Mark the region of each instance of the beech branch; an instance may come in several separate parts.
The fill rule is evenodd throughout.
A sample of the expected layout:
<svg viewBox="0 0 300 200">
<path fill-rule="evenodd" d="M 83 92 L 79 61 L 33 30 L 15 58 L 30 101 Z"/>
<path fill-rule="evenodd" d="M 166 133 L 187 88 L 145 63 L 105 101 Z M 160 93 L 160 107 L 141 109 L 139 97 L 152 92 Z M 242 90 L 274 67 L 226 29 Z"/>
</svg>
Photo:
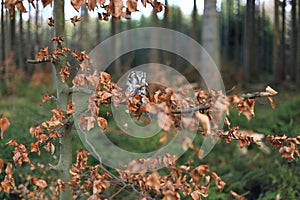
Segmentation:
<svg viewBox="0 0 300 200">
<path fill-rule="evenodd" d="M 27 59 L 27 61 L 26 62 L 30 64 L 38 64 L 42 63 L 51 62 L 51 60 L 49 59 L 43 60 L 39 60 Z"/>
</svg>

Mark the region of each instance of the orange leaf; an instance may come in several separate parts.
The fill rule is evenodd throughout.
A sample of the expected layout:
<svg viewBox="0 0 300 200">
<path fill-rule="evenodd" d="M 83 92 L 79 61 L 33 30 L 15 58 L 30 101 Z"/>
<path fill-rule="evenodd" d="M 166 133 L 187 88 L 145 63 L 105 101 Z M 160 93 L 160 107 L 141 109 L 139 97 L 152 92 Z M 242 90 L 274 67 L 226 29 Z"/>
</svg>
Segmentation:
<svg viewBox="0 0 300 200">
<path fill-rule="evenodd" d="M 0 159 L 0 175 L 2 173 L 3 165 L 3 161 L 4 160 Z"/>
<path fill-rule="evenodd" d="M 10 140 L 10 141 L 6 143 L 6 145 L 11 146 L 18 146 L 18 142 L 17 144 L 16 140 Z"/>
<path fill-rule="evenodd" d="M 42 98 L 40 100 L 40 106 L 45 103 L 49 101 L 51 99 L 49 95 L 48 94 L 44 94 Z"/>
<path fill-rule="evenodd" d="M 78 13 L 80 8 L 80 7 L 87 2 L 85 1 L 87 0 L 71 0 L 71 4 Z"/>
<path fill-rule="evenodd" d="M 52 6 L 52 0 L 42 0 L 42 3 L 44 8 L 48 5 Z"/>
<path fill-rule="evenodd" d="M 80 17 L 78 18 L 77 16 L 73 16 L 75 17 L 70 18 L 71 22 L 74 26 L 76 26 L 76 22 L 78 22 L 82 19 Z"/>
<path fill-rule="evenodd" d="M 4 139 L 4 135 L 10 125 L 10 124 L 9 120 L 5 117 L 2 117 L 0 120 L 1 137 L 1 139 Z"/>
<path fill-rule="evenodd" d="M 107 129 L 107 120 L 106 119 L 102 117 L 98 117 L 97 120 L 99 127 L 104 131 L 108 130 Z"/>
</svg>

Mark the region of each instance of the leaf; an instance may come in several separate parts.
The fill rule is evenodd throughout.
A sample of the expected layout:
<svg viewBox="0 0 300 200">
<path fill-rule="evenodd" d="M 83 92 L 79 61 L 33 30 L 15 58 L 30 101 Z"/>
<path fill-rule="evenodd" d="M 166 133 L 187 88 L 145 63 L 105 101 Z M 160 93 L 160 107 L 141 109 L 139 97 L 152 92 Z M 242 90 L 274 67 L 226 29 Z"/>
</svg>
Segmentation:
<svg viewBox="0 0 300 200">
<path fill-rule="evenodd" d="M 235 200 L 245 200 L 244 196 L 242 195 L 237 194 L 237 193 L 232 190 L 231 189 L 230 193 Z"/>
<path fill-rule="evenodd" d="M 37 152 L 38 156 L 40 156 L 40 151 L 39 147 L 37 143 L 31 143 L 31 147 L 30 152 Z"/>
<path fill-rule="evenodd" d="M 137 6 L 138 0 L 127 0 L 126 4 L 129 11 L 129 12 L 133 12 L 138 11 L 137 8 Z"/>
<path fill-rule="evenodd" d="M 68 66 L 65 66 L 61 69 L 60 74 L 62 81 L 62 83 L 65 83 L 70 76 L 70 71 Z"/>
<path fill-rule="evenodd" d="M 52 6 L 52 0 L 42 0 L 42 3 L 44 8 L 48 5 Z"/>
<path fill-rule="evenodd" d="M 80 8 L 80 7 L 86 3 L 86 0 L 71 0 L 71 4 L 78 13 Z"/>
<path fill-rule="evenodd" d="M 74 109 L 75 103 L 73 102 L 69 102 L 67 105 L 67 114 L 70 115 L 74 113 Z"/>
<path fill-rule="evenodd" d="M 196 112 L 195 114 L 199 121 L 202 125 L 204 133 L 204 135 L 210 134 L 211 130 L 211 128 L 209 118 L 207 115 L 203 114 L 199 113 L 201 112 Z"/>
<path fill-rule="evenodd" d="M 99 127 L 104 131 L 108 130 L 107 129 L 107 120 L 106 119 L 102 117 L 98 117 L 97 120 Z"/>
<path fill-rule="evenodd" d="M 4 160 L 0 159 L 0 175 L 2 173 L 3 165 L 3 161 Z"/>
<path fill-rule="evenodd" d="M 8 128 L 9 128 L 10 124 L 9 120 L 5 117 L 2 117 L 0 120 L 1 137 L 1 139 L 4 139 L 4 135 Z"/>
<path fill-rule="evenodd" d="M 82 19 L 79 17 L 78 19 L 78 16 L 73 16 L 75 17 L 70 18 L 71 22 L 74 26 L 76 26 L 76 22 L 78 22 Z"/>
<path fill-rule="evenodd" d="M 163 144 L 165 144 L 167 141 L 167 134 L 164 135 L 164 136 L 160 138 L 159 142 Z"/>
<path fill-rule="evenodd" d="M 49 18 L 48 19 L 48 25 L 51 27 L 53 27 L 55 22 L 55 20 L 51 17 Z"/>
<path fill-rule="evenodd" d="M 18 146 L 18 142 L 17 144 L 16 140 L 10 140 L 10 141 L 6 143 L 6 145 L 11 146 Z"/>
<path fill-rule="evenodd" d="M 49 101 L 51 98 L 49 95 L 50 94 L 44 94 L 40 100 L 40 106 L 45 103 Z"/>
<path fill-rule="evenodd" d="M 212 171 L 211 176 L 214 180 L 215 181 L 215 185 L 216 185 L 220 192 L 222 192 L 226 184 L 226 183 L 222 181 L 220 177 L 214 172 L 213 173 Z"/>
<path fill-rule="evenodd" d="M 32 177 L 31 179 L 30 177 L 30 184 L 36 186 L 37 188 L 37 190 L 42 190 L 47 187 L 47 185 L 46 181 L 40 178 L 36 178 Z"/>
<path fill-rule="evenodd" d="M 144 7 L 146 7 L 147 0 L 141 0 Z"/>
</svg>

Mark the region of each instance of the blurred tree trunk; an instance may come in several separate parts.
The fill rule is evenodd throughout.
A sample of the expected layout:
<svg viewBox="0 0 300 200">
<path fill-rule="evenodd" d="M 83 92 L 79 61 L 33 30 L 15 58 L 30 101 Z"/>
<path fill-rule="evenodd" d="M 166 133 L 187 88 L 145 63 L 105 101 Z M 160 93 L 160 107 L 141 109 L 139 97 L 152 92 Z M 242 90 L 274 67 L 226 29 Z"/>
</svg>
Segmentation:
<svg viewBox="0 0 300 200">
<path fill-rule="evenodd" d="M 255 37 L 255 10 L 255 0 L 248 0 L 247 3 L 246 9 L 245 28 L 245 55 L 244 74 L 244 79 L 245 83 L 247 83 L 251 80 L 255 79 L 255 70 L 256 72 L 255 65 L 255 41 L 254 43 Z"/>
<path fill-rule="evenodd" d="M 224 47 L 223 54 L 226 59 L 229 59 L 230 55 L 229 46 L 229 41 L 231 37 L 229 34 L 230 30 L 230 19 L 232 3 L 232 0 L 226 0 L 226 7 L 224 27 Z"/>
<path fill-rule="evenodd" d="M 87 51 L 90 45 L 89 34 L 88 30 L 89 20 L 88 9 L 86 5 L 83 5 L 81 8 L 81 17 L 82 23 L 79 23 L 79 39 L 78 43 L 81 49 Z"/>
<path fill-rule="evenodd" d="M 203 46 L 208 53 L 209 53 L 216 65 L 220 68 L 220 45 L 219 24 L 219 18 L 218 14 L 216 10 L 216 0 L 207 0 L 205 1 L 204 2 L 204 12 L 202 20 L 202 39 L 201 39 Z"/>
<path fill-rule="evenodd" d="M 149 59 L 150 63 L 158 63 L 160 62 L 159 57 L 159 53 L 157 49 L 150 49 Z M 158 21 L 157 12 L 154 8 L 152 11 L 152 26 L 154 27 L 158 27 Z M 158 36 L 159 37 L 156 33 L 152 33 L 154 34 L 151 34 L 151 42 L 154 46 L 158 46 L 156 45 L 157 41 Z"/>
<path fill-rule="evenodd" d="M 164 12 L 164 17 L 163 21 L 165 29 L 166 27 L 167 29 L 169 25 L 168 20 L 168 12 Z M 165 4 L 168 10 L 168 0 L 165 0 Z"/>
<path fill-rule="evenodd" d="M 5 21 L 4 14 L 4 10 L 5 12 L 4 5 L 4 0 L 2 0 L 1 5 L 1 61 L 0 65 L 2 68 L 5 60 L 6 53 L 5 55 L 5 33 L 4 28 L 5 30 L 4 19 Z M 1 70 L 1 74 L 4 75 L 5 71 L 3 67 Z"/>
<path fill-rule="evenodd" d="M 241 60 L 240 56 L 241 56 L 240 52 L 241 46 L 241 40 L 240 23 L 241 19 L 240 12 L 240 0 L 236 0 L 235 2 L 236 6 L 235 22 L 234 35 L 234 59 L 235 67 L 237 68 L 240 64 Z"/>
<path fill-rule="evenodd" d="M 297 78 L 296 76 L 297 81 L 297 85 L 300 86 L 300 55 L 299 57 L 300 51 L 300 2 L 298 2 L 298 24 L 297 28 L 298 26 L 297 39 L 298 37 L 297 46 L 297 66 L 296 64 L 297 68 Z"/>
<path fill-rule="evenodd" d="M 274 51 L 273 49 L 274 54 L 273 58 L 274 58 L 273 68 L 274 80 L 276 83 L 279 83 L 281 78 L 280 77 L 280 45 L 281 41 L 280 40 L 279 23 L 279 0 L 274 0 Z"/>
<path fill-rule="evenodd" d="M 22 71 L 23 73 L 24 71 L 24 60 L 25 62 L 24 57 L 24 38 L 23 21 L 23 13 L 21 12 L 19 12 L 19 17 L 20 15 L 19 22 L 19 40 L 18 45 L 19 43 L 18 47 L 19 46 L 18 48 L 19 52 L 19 58 L 20 62 L 19 63 L 19 67 Z"/>
<path fill-rule="evenodd" d="M 196 0 L 194 0 L 193 6 L 192 17 L 192 38 L 197 41 L 198 41 L 198 31 L 197 33 L 198 22 L 197 18 L 198 12 L 196 2 Z"/>
<path fill-rule="evenodd" d="M 291 0 L 291 7 L 292 5 L 291 14 L 291 51 L 291 79 L 292 81 L 296 81 L 297 58 L 298 48 L 299 48 L 297 45 L 297 40 L 300 40 L 298 39 L 297 38 L 297 5 L 296 0 Z"/>
<path fill-rule="evenodd" d="M 285 35 L 286 31 L 285 20 L 286 22 L 285 17 L 286 19 L 285 14 L 286 0 L 283 0 L 281 3 L 281 34 L 280 38 L 281 42 L 280 53 L 281 57 L 280 70 L 280 81 L 284 81 L 285 80 L 286 68 L 286 51 L 285 53 L 286 48 L 286 44 Z"/>
<path fill-rule="evenodd" d="M 115 40 L 113 40 L 112 54 L 116 58 L 112 65 L 113 71 L 113 75 L 117 76 L 117 77 L 121 75 L 121 59 L 119 57 L 119 51 L 121 44 L 121 42 L 119 38 L 117 36 Z M 111 36 L 112 36 L 120 32 L 120 30 L 121 22 L 117 22 L 113 19 L 111 19 Z"/>
<path fill-rule="evenodd" d="M 14 10 L 13 17 L 10 21 L 10 57 L 11 55 L 13 59 L 15 59 L 16 45 L 16 20 L 15 13 L 16 13 Z"/>
<path fill-rule="evenodd" d="M 96 37 L 95 42 L 96 40 L 97 44 L 101 42 L 102 40 L 101 36 L 102 37 L 101 31 L 100 20 L 98 18 L 95 20 L 96 24 Z"/>
<path fill-rule="evenodd" d="M 34 52 L 38 52 L 40 49 L 40 40 L 39 36 L 40 38 L 39 18 L 39 0 L 36 0 L 36 5 L 35 3 L 36 7 L 35 20 L 35 39 Z"/>
</svg>

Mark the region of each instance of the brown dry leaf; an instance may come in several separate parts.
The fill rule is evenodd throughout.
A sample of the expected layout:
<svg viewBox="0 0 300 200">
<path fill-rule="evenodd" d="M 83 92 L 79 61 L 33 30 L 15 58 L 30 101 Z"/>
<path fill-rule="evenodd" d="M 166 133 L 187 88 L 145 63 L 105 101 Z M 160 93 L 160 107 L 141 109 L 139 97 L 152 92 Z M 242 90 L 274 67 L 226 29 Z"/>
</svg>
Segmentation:
<svg viewBox="0 0 300 200">
<path fill-rule="evenodd" d="M 73 102 L 69 102 L 67 105 L 67 114 L 70 115 L 74 113 L 74 107 L 75 103 Z"/>
<path fill-rule="evenodd" d="M 65 183 L 60 179 L 58 179 L 57 182 L 58 191 L 63 192 L 65 191 Z"/>
<path fill-rule="evenodd" d="M 31 179 L 30 177 L 30 184 L 36 186 L 37 188 L 37 190 L 42 190 L 47 187 L 47 185 L 46 181 L 40 178 L 36 178 L 32 177 Z"/>
<path fill-rule="evenodd" d="M 4 160 L 0 159 L 0 175 L 2 173 L 3 165 L 3 161 Z"/>
<path fill-rule="evenodd" d="M 133 12 L 138 11 L 137 8 L 137 6 L 138 0 L 127 0 L 126 3 L 127 7 L 129 11 L 129 12 Z"/>
<path fill-rule="evenodd" d="M 44 148 L 45 150 L 53 155 L 55 151 L 55 145 L 53 143 L 49 142 L 48 141 L 47 145 L 44 146 Z"/>
<path fill-rule="evenodd" d="M 112 15 L 115 19 L 116 20 L 120 19 L 120 18 L 122 14 L 123 5 L 123 1 L 121 0 L 114 0 L 110 1 L 109 7 Z"/>
<path fill-rule="evenodd" d="M 48 5 L 52 6 L 52 0 L 42 0 L 42 3 L 44 8 Z"/>
<path fill-rule="evenodd" d="M 61 37 L 53 37 L 52 40 L 55 44 L 55 46 L 59 46 L 59 44 L 63 44 L 64 41 L 63 40 Z"/>
<path fill-rule="evenodd" d="M 49 18 L 48 19 L 48 25 L 51 27 L 53 27 L 55 22 L 55 20 L 51 17 Z"/>
<path fill-rule="evenodd" d="M 167 134 L 164 135 L 164 136 L 160 138 L 159 142 L 163 144 L 165 144 L 167 141 L 167 137 L 168 139 Z"/>
<path fill-rule="evenodd" d="M 62 83 L 65 83 L 70 76 L 70 71 L 68 66 L 65 66 L 61 69 L 60 74 L 62 81 Z"/>
<path fill-rule="evenodd" d="M 86 3 L 86 0 L 71 0 L 71 4 L 78 13 L 80 8 L 80 7 Z"/>
<path fill-rule="evenodd" d="M 274 90 L 274 89 L 269 86 L 268 85 L 266 89 L 265 89 L 267 93 L 268 93 L 272 96 L 279 94 L 278 93 L 278 92 Z"/>
<path fill-rule="evenodd" d="M 27 11 L 22 2 L 23 1 L 19 1 L 16 5 L 17 10 L 23 13 L 26 13 Z"/>
<path fill-rule="evenodd" d="M 144 7 L 146 7 L 147 0 L 141 0 Z"/>
<path fill-rule="evenodd" d="M 16 140 L 10 140 L 10 141 L 6 143 L 6 145 L 11 146 L 18 146 L 18 142 L 17 144 Z"/>
<path fill-rule="evenodd" d="M 231 189 L 230 193 L 235 200 L 245 200 L 245 197 L 242 195 L 237 194 L 237 193 L 232 190 Z"/>
<path fill-rule="evenodd" d="M 195 114 L 198 119 L 202 125 L 204 133 L 204 135 L 210 134 L 211 130 L 210 121 L 208 116 L 204 114 L 202 114 L 199 112 L 195 112 Z"/>
<path fill-rule="evenodd" d="M 49 101 L 51 98 L 49 95 L 50 94 L 44 94 L 40 100 L 40 106 L 45 103 Z"/>
<path fill-rule="evenodd" d="M 31 143 L 31 147 L 30 152 L 37 152 L 38 156 L 40 156 L 40 150 L 38 144 L 34 143 Z"/>
<path fill-rule="evenodd" d="M 213 173 L 212 171 L 211 176 L 214 180 L 215 184 L 219 190 L 221 192 L 222 192 L 226 184 L 226 183 L 222 181 L 220 177 L 214 172 Z"/>
<path fill-rule="evenodd" d="M 294 156 L 295 152 L 297 156 L 299 153 L 297 149 L 295 144 L 293 143 L 289 143 L 288 146 L 284 146 L 279 149 L 279 152 L 283 158 L 287 158 L 290 163 L 292 161 L 295 160 Z"/>
<path fill-rule="evenodd" d="M 185 136 L 182 143 L 182 147 L 184 151 L 185 151 L 193 145 L 192 143 L 194 142 L 189 138 L 190 137 Z"/>
<path fill-rule="evenodd" d="M 88 131 L 92 129 L 93 127 L 94 129 L 94 124 L 96 120 L 95 119 L 95 118 L 91 116 L 92 117 L 86 117 L 85 119 L 87 120 L 87 124 L 86 129 Z"/>
<path fill-rule="evenodd" d="M 154 189 L 157 192 L 155 193 L 160 193 L 160 182 L 158 173 L 155 171 L 147 178 L 146 185 L 147 185 Z"/>
<path fill-rule="evenodd" d="M 2 117 L 0 120 L 1 137 L 1 139 L 4 139 L 4 135 L 10 125 L 10 124 L 9 120 L 5 117 Z"/>
<path fill-rule="evenodd" d="M 77 16 L 73 16 L 75 17 L 70 18 L 71 22 L 75 27 L 77 25 L 75 24 L 81 20 L 81 18 Z"/>
<path fill-rule="evenodd" d="M 36 56 L 37 61 L 40 61 L 47 60 L 49 55 L 48 46 L 45 46 L 47 47 L 42 48 L 37 55 L 37 58 Z"/>
<path fill-rule="evenodd" d="M 195 168 L 195 169 L 191 171 L 190 175 L 193 180 L 194 183 L 196 184 L 200 183 L 199 182 L 209 171 L 208 165 L 199 165 L 199 166 Z"/>
<path fill-rule="evenodd" d="M 88 0 L 88 5 L 87 3 L 88 7 L 89 12 L 90 11 L 94 11 L 95 7 L 97 7 L 97 1 L 95 0 Z"/>
<path fill-rule="evenodd" d="M 104 131 L 108 130 L 107 129 L 107 124 L 108 124 L 106 119 L 102 117 L 98 117 L 97 120 L 99 127 Z"/>
</svg>

